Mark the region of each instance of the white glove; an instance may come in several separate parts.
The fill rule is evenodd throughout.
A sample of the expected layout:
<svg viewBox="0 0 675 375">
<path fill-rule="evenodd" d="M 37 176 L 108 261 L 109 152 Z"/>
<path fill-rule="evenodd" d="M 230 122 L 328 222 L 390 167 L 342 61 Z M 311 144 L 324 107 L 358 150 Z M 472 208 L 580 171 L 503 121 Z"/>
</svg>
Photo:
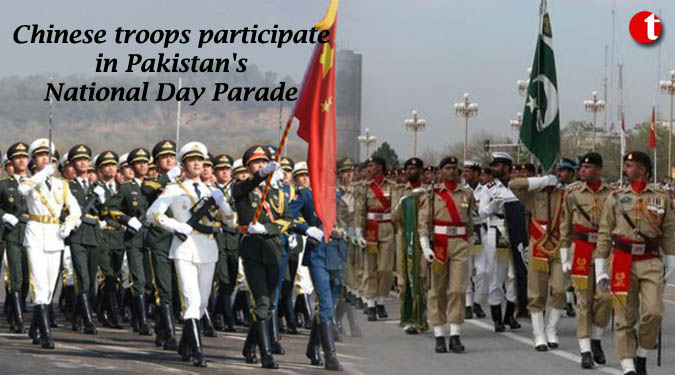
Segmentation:
<svg viewBox="0 0 675 375">
<path fill-rule="evenodd" d="M 532 177 L 528 178 L 528 190 L 530 191 L 539 190 L 549 186 L 553 186 L 557 185 L 558 181 L 557 177 L 552 175 L 546 175 L 548 176 L 536 177 Z"/>
<path fill-rule="evenodd" d="M 225 196 L 223 192 L 219 189 L 216 189 L 212 191 L 211 195 L 214 199 L 219 208 L 223 211 L 225 215 L 229 216 L 233 214 L 231 207 L 227 201 Z"/>
<path fill-rule="evenodd" d="M 664 278 L 664 282 L 668 282 L 670 278 L 673 274 L 675 271 L 675 255 L 666 255 L 664 260 L 665 270 Z"/>
<path fill-rule="evenodd" d="M 93 190 L 93 191 L 98 197 L 100 204 L 105 203 L 105 190 L 100 186 L 96 186 Z"/>
<path fill-rule="evenodd" d="M 317 241 L 321 241 L 323 238 L 324 234 L 322 230 L 316 227 L 309 227 L 306 232 L 306 235 L 311 238 L 315 239 Z"/>
<path fill-rule="evenodd" d="M 251 234 L 266 234 L 267 230 L 264 225 L 258 222 L 254 224 L 251 222 L 248 226 L 248 233 Z"/>
<path fill-rule="evenodd" d="M 412 194 L 419 194 L 426 193 L 427 191 L 427 189 L 422 187 L 419 187 L 412 190 Z"/>
<path fill-rule="evenodd" d="M 59 232 L 60 237 L 64 240 L 68 237 L 75 228 L 78 225 L 72 221 L 67 221 L 60 227 Z"/>
<path fill-rule="evenodd" d="M 271 183 L 273 187 L 278 187 L 280 182 L 284 179 L 286 172 L 280 169 L 279 169 L 274 172 Z"/>
<path fill-rule="evenodd" d="M 596 284 L 599 289 L 605 292 L 609 292 L 609 276 L 607 272 L 607 259 L 599 258 L 594 260 L 596 279 Z"/>
<path fill-rule="evenodd" d="M 141 229 L 142 225 L 142 223 L 135 217 L 133 217 L 127 221 L 127 226 L 130 227 L 136 231 L 138 231 Z"/>
<path fill-rule="evenodd" d="M 367 246 L 367 242 L 363 236 L 363 233 L 361 228 L 357 228 L 355 231 L 355 245 L 361 248 L 365 248 Z"/>
<path fill-rule="evenodd" d="M 15 226 L 19 221 L 14 215 L 7 213 L 2 216 L 2 221 L 12 226 Z"/>
<path fill-rule="evenodd" d="M 181 169 L 179 166 L 175 166 L 167 172 L 167 176 L 171 182 L 176 182 L 176 180 L 181 174 Z"/>
<path fill-rule="evenodd" d="M 178 222 L 173 225 L 171 225 L 171 229 L 173 229 L 173 231 L 184 235 L 188 235 L 192 233 L 193 232 L 193 228 L 188 224 L 186 223 Z"/>
<path fill-rule="evenodd" d="M 420 238 L 420 242 L 424 257 L 428 262 L 432 262 L 435 258 L 434 252 L 432 251 L 429 240 L 428 236 L 423 236 Z"/>
<path fill-rule="evenodd" d="M 73 230 L 79 228 L 81 226 L 82 222 L 81 218 L 80 220 L 79 218 L 75 223 L 73 229 Z"/>
<path fill-rule="evenodd" d="M 266 166 L 262 168 L 261 173 L 262 176 L 266 176 L 274 172 L 280 168 L 280 164 L 279 163 L 274 161 L 270 161 Z"/>
<path fill-rule="evenodd" d="M 54 169 L 51 164 L 47 164 L 42 170 L 37 173 L 32 177 L 33 181 L 39 184 L 45 182 L 47 178 L 54 174 Z"/>
<path fill-rule="evenodd" d="M 104 230 L 107 224 L 105 221 L 99 221 L 98 224 L 99 224 L 99 228 L 102 230 Z"/>
<path fill-rule="evenodd" d="M 563 273 L 567 273 L 571 271 L 571 267 L 570 250 L 569 248 L 560 248 L 560 252 L 562 268 Z"/>
<path fill-rule="evenodd" d="M 293 234 L 288 236 L 288 245 L 289 249 L 295 249 L 298 245 L 297 238 L 295 234 Z"/>
<path fill-rule="evenodd" d="M 497 213 L 502 211 L 502 209 L 504 201 L 502 198 L 498 198 L 494 199 L 488 204 L 486 209 L 490 215 Z"/>
</svg>

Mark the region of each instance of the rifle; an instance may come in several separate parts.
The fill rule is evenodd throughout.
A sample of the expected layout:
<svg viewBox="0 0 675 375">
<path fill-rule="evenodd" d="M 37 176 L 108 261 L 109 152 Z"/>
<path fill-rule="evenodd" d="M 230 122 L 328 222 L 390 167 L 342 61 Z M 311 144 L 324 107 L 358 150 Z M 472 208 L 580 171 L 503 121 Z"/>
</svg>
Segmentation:
<svg viewBox="0 0 675 375">
<path fill-rule="evenodd" d="M 211 220 L 215 219 L 210 215 L 210 211 L 216 204 L 214 197 L 205 197 L 201 199 L 190 209 L 191 217 L 186 223 L 199 233 L 208 234 L 215 234 L 222 231 L 221 227 L 214 227 L 201 224 L 202 218 L 207 217 Z M 186 241 L 188 236 L 182 233 L 174 232 L 173 234 L 182 241 Z"/>
<path fill-rule="evenodd" d="M 80 220 L 85 223 L 92 225 L 98 225 L 98 220 L 92 218 L 88 216 L 90 211 L 94 210 L 97 216 L 98 210 L 95 209 L 94 206 L 99 200 L 98 195 L 93 193 L 92 193 L 86 203 L 82 210 Z"/>
</svg>

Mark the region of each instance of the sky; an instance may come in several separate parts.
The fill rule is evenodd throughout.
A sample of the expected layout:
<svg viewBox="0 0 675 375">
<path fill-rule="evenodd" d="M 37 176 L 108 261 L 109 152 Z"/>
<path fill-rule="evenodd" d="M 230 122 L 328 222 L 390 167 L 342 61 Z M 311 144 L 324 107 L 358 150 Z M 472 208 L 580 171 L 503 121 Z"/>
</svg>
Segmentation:
<svg viewBox="0 0 675 375">
<path fill-rule="evenodd" d="M 404 121 L 414 108 L 426 122 L 426 129 L 419 136 L 419 154 L 426 149 L 441 149 L 464 138 L 464 126 L 452 107 L 466 91 L 479 106 L 479 114 L 468 123 L 470 136 L 478 131 L 514 136 L 508 122 L 523 110 L 524 99 L 517 94 L 515 81 L 526 77 L 533 59 L 538 23 L 539 0 L 341 0 L 337 34 L 339 46 L 359 51 L 363 56 L 362 127 L 367 128 L 381 141 L 388 141 L 403 158 L 410 156 L 412 135 L 405 130 Z M 0 48 L 3 52 L 0 76 L 26 76 L 43 73 L 94 75 L 94 61 L 99 52 L 112 56 L 122 57 L 129 53 L 177 52 L 189 56 L 196 54 L 205 57 L 230 56 L 233 51 L 245 56 L 262 70 L 301 80 L 312 50 L 311 45 L 289 45 L 280 49 L 267 45 L 212 45 L 199 50 L 194 43 L 164 50 L 150 46 L 125 45 L 16 45 L 12 39 L 13 29 L 22 24 L 54 25 L 59 28 L 104 28 L 110 32 L 117 27 L 160 29 L 234 28 L 254 25 L 297 29 L 308 28 L 323 17 L 328 0 L 206 0 L 199 1 L 139 0 L 118 0 L 114 2 L 71 0 L 55 1 L 6 2 L 0 17 Z M 608 77 L 610 108 L 616 113 L 616 77 L 610 79 L 612 64 L 624 63 L 624 107 L 627 125 L 646 120 L 654 104 L 664 113 L 668 113 L 668 98 L 659 92 L 658 80 L 668 78 L 670 69 L 675 69 L 675 35 L 670 34 L 670 24 L 675 25 L 675 0 L 548 0 L 558 78 L 561 126 L 572 120 L 590 120 L 591 115 L 585 111 L 583 103 L 595 89 L 602 97 L 604 77 Z M 628 30 L 629 19 L 642 9 L 661 14 L 663 33 L 656 45 L 643 46 L 632 40 Z M 612 4 L 615 8 L 615 33 L 612 39 Z M 605 45 L 608 49 L 609 70 L 605 68 Z"/>
</svg>

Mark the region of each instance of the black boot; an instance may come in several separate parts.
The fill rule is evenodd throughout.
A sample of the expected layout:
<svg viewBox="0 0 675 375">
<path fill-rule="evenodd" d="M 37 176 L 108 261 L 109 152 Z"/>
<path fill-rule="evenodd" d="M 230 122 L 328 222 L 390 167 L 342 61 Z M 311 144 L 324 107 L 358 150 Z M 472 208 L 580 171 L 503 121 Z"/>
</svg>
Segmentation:
<svg viewBox="0 0 675 375">
<path fill-rule="evenodd" d="M 584 369 L 592 369 L 594 366 L 594 364 L 591 352 L 582 352 L 581 355 L 581 368 Z"/>
<path fill-rule="evenodd" d="M 482 308 L 483 307 L 479 304 L 475 303 L 473 305 L 473 310 L 476 317 L 476 318 L 481 319 L 486 317 L 486 314 Z"/>
<path fill-rule="evenodd" d="M 332 321 L 325 322 L 320 322 L 320 330 L 321 344 L 323 349 L 325 361 L 325 369 L 335 371 L 342 371 L 343 369 L 342 365 L 338 361 L 335 349 L 334 339 L 333 335 L 334 329 Z"/>
<path fill-rule="evenodd" d="M 79 332 L 82 328 L 81 304 L 80 300 L 76 294 L 73 298 L 73 308 L 71 316 L 71 321 L 72 323 L 71 328 L 73 332 Z M 75 291 L 73 288 L 73 295 Z"/>
<path fill-rule="evenodd" d="M 39 341 L 42 348 L 49 349 L 54 349 L 54 343 L 52 338 L 50 329 L 49 325 L 48 310 L 46 305 L 36 305 L 35 309 L 35 313 L 40 333 Z"/>
<path fill-rule="evenodd" d="M 307 329 L 311 329 L 312 323 L 312 311 L 310 307 L 310 302 L 309 295 L 305 294 L 303 294 L 304 298 L 303 297 L 304 305 L 303 312 L 302 312 L 304 316 L 304 328 Z"/>
<path fill-rule="evenodd" d="M 591 339 L 591 351 L 593 356 L 593 360 L 597 363 L 602 365 L 606 364 L 606 358 L 603 350 L 601 344 L 601 340 L 599 340 Z"/>
<path fill-rule="evenodd" d="M 251 327 L 248 332 L 244 345 L 242 353 L 245 359 L 246 363 L 252 364 L 259 363 L 256 355 L 256 345 L 257 345 L 255 328 Z"/>
<path fill-rule="evenodd" d="M 280 301 L 280 306 L 283 310 L 286 322 L 287 328 L 287 333 L 293 335 L 298 334 L 297 326 L 297 322 L 295 314 L 293 307 L 293 304 L 291 296 L 287 296 Z"/>
<path fill-rule="evenodd" d="M 280 337 L 278 327 L 278 316 L 274 310 L 269 320 L 270 321 L 269 325 L 272 353 L 279 355 L 284 355 L 285 351 L 280 342 Z"/>
<path fill-rule="evenodd" d="M 646 358 L 637 356 L 634 361 L 635 365 L 636 373 L 638 375 L 647 375 L 646 364 Z"/>
<path fill-rule="evenodd" d="M 492 305 L 490 306 L 491 312 L 491 316 L 494 323 L 494 326 L 495 332 L 500 333 L 505 331 L 505 326 L 502 320 L 501 305 Z"/>
<path fill-rule="evenodd" d="M 387 313 L 384 305 L 376 305 L 376 307 L 378 318 L 383 319 L 389 318 Z"/>
<path fill-rule="evenodd" d="M 111 328 L 117 329 L 121 329 L 122 327 L 120 323 L 120 314 L 119 307 L 117 301 L 116 289 L 115 288 L 116 278 L 112 277 L 106 278 L 106 289 L 104 292 L 104 298 L 106 307 L 108 314 L 108 321 Z"/>
<path fill-rule="evenodd" d="M 184 362 L 189 362 L 190 360 L 190 355 L 192 352 L 192 348 L 189 344 L 188 340 L 186 340 L 186 336 L 189 334 L 184 329 L 177 347 L 177 353 L 181 356 L 181 360 Z"/>
<path fill-rule="evenodd" d="M 187 319 L 184 324 L 184 328 L 183 328 L 186 333 L 186 340 L 191 348 L 190 356 L 192 361 L 193 365 L 197 367 L 207 367 L 202 347 L 201 338 L 201 333 L 199 327 L 199 323 L 197 319 Z"/>
<path fill-rule="evenodd" d="M 215 305 L 214 305 L 212 317 L 214 329 L 217 331 L 224 331 L 224 313 L 222 310 L 222 302 L 223 296 L 220 292 L 215 299 Z"/>
<path fill-rule="evenodd" d="M 20 300 L 21 296 L 19 291 L 11 292 L 11 311 L 13 323 L 14 333 L 24 333 L 24 324 L 23 317 Z"/>
<path fill-rule="evenodd" d="M 225 294 L 220 302 L 223 315 L 224 323 L 224 332 L 236 332 L 234 325 L 235 324 L 233 311 L 232 309 L 232 305 L 230 302 L 230 294 Z"/>
<path fill-rule="evenodd" d="M 452 335 L 454 336 L 450 336 L 448 348 L 449 348 L 449 350 L 455 353 L 462 353 L 465 351 L 465 347 L 462 344 L 459 335 Z"/>
<path fill-rule="evenodd" d="M 89 301 L 89 295 L 86 293 L 81 293 L 79 296 L 79 303 L 83 321 L 84 329 L 84 334 L 90 334 L 95 335 L 97 334 L 97 330 L 92 318 L 92 312 L 91 307 Z"/>
<path fill-rule="evenodd" d="M 177 350 L 177 345 L 175 335 L 175 328 L 171 314 L 172 315 L 171 307 L 165 304 L 161 304 L 158 309 L 160 323 L 162 327 L 162 331 L 164 335 L 163 346 L 163 350 Z"/>
<path fill-rule="evenodd" d="M 569 317 L 576 317 L 576 312 L 574 306 L 573 307 L 572 303 L 567 303 L 565 308 L 566 312 L 566 315 Z"/>
<path fill-rule="evenodd" d="M 51 303 L 47 305 L 48 307 L 48 312 L 49 322 L 50 328 L 58 328 L 58 324 L 56 322 L 55 315 L 56 317 L 55 312 L 52 304 Z"/>
<path fill-rule="evenodd" d="M 38 314 L 37 305 L 36 305 L 34 310 L 33 319 L 32 317 L 31 323 L 28 334 L 29 336 L 32 340 L 32 344 L 35 345 L 39 345 L 40 343 L 40 335 L 38 323 Z"/>
<path fill-rule="evenodd" d="M 434 338 L 436 343 L 435 346 L 435 352 L 438 353 L 447 353 L 448 351 L 446 343 L 444 336 Z"/>
<path fill-rule="evenodd" d="M 206 337 L 217 337 L 217 333 L 212 321 L 211 318 L 210 314 L 208 310 L 207 309 L 201 319 L 201 321 L 203 328 L 205 338 Z"/>
<path fill-rule="evenodd" d="M 320 330 L 320 326 L 317 320 L 314 319 L 310 333 L 310 337 L 307 345 L 306 354 L 307 358 L 311 360 L 310 361 L 312 366 L 323 366 L 323 362 L 321 358 L 320 347 L 321 343 Z"/>
<path fill-rule="evenodd" d="M 278 362 L 274 359 L 271 347 L 270 329 L 269 327 L 271 324 L 269 317 L 268 319 L 255 321 L 253 325 L 254 325 L 256 331 L 256 335 L 258 343 L 260 349 L 261 359 L 262 368 L 276 369 L 280 368 Z"/>
<path fill-rule="evenodd" d="M 471 318 L 472 320 L 474 316 L 473 314 L 473 310 L 472 306 L 465 306 L 465 319 L 470 320 Z"/>
<path fill-rule="evenodd" d="M 357 310 L 361 310 L 364 308 L 362 299 L 358 297 L 356 297 L 353 304 L 354 306 Z"/>
<path fill-rule="evenodd" d="M 147 322 L 145 296 L 144 294 L 140 294 L 134 297 L 134 301 L 135 319 L 139 334 L 146 336 L 151 336 L 152 332 Z"/>
<path fill-rule="evenodd" d="M 377 318 L 376 307 L 368 307 L 368 321 L 377 321 Z"/>
<path fill-rule="evenodd" d="M 249 291 L 243 291 L 242 294 L 243 311 L 244 319 L 244 326 L 248 327 L 252 325 L 253 324 L 251 315 L 252 305 L 251 296 Z"/>
<path fill-rule="evenodd" d="M 504 323 L 509 325 L 509 326 L 512 330 L 521 328 L 521 327 L 520 323 L 516 320 L 514 316 L 515 312 L 515 303 L 508 301 L 507 302 L 504 318 Z"/>
</svg>

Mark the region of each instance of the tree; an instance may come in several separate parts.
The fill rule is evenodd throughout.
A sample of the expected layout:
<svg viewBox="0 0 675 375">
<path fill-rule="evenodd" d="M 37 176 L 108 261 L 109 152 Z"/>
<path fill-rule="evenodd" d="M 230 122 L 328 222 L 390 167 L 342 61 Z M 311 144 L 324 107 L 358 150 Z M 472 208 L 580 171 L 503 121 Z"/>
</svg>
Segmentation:
<svg viewBox="0 0 675 375">
<path fill-rule="evenodd" d="M 384 159 L 388 168 L 398 168 L 399 164 L 399 160 L 396 153 L 386 141 L 380 145 L 380 147 L 371 155 L 380 157 Z"/>
</svg>

